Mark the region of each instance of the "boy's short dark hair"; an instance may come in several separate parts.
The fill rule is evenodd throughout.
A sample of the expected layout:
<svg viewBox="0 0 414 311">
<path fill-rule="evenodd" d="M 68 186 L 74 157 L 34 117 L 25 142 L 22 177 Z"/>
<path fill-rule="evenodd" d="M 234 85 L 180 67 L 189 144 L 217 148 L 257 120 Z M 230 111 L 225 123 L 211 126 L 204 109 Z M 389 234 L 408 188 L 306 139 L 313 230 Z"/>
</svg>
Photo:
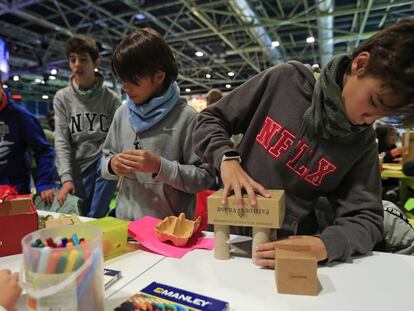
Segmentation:
<svg viewBox="0 0 414 311">
<path fill-rule="evenodd" d="M 119 43 L 114 52 L 112 60 L 112 68 L 113 72 L 118 79 L 125 82 L 137 84 L 140 77 L 152 76 L 158 71 L 165 72 L 165 76 L 164 87 L 177 79 L 178 72 L 176 60 L 170 48 L 158 32 L 150 28 L 143 28 L 127 36 Z"/>
<path fill-rule="evenodd" d="M 396 123 L 406 125 L 410 125 L 414 123 L 414 59 L 414 20 L 403 20 L 377 33 L 368 39 L 362 42 L 353 52 L 352 59 L 362 52 L 370 52 L 370 57 L 364 75 L 370 75 L 383 81 L 385 88 L 389 88 L 399 101 L 384 108 L 392 115 L 396 115 L 398 119 Z"/>
<path fill-rule="evenodd" d="M 98 47 L 96 43 L 93 39 L 90 38 L 85 36 L 79 35 L 80 36 L 75 36 L 69 39 L 65 42 L 65 45 L 66 55 L 68 59 L 70 55 L 72 53 L 82 54 L 85 53 L 89 54 L 93 62 L 95 62 L 99 57 L 99 51 Z"/>
<path fill-rule="evenodd" d="M 207 94 L 206 98 L 207 104 L 208 105 L 214 104 L 215 103 L 220 100 L 223 96 L 222 92 L 218 89 L 211 89 Z"/>
</svg>

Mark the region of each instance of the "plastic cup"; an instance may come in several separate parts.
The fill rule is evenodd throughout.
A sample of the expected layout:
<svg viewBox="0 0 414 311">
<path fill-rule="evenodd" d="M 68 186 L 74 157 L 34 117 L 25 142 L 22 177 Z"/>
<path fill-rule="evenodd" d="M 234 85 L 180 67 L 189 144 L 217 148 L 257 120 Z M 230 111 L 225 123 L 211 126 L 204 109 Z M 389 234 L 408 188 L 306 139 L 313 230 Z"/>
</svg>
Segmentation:
<svg viewBox="0 0 414 311">
<path fill-rule="evenodd" d="M 61 226 L 40 230 L 27 235 L 22 239 L 23 253 L 23 263 L 20 275 L 22 287 L 26 290 L 28 295 L 27 306 L 30 310 L 104 310 L 103 304 L 104 298 L 103 265 L 102 240 L 102 231 L 97 227 L 85 224 Z M 84 238 L 85 242 L 81 244 L 61 248 L 45 247 L 41 248 L 32 246 L 33 242 L 40 238 L 45 244 L 47 239 L 72 238 L 75 233 L 78 239 Z"/>
</svg>

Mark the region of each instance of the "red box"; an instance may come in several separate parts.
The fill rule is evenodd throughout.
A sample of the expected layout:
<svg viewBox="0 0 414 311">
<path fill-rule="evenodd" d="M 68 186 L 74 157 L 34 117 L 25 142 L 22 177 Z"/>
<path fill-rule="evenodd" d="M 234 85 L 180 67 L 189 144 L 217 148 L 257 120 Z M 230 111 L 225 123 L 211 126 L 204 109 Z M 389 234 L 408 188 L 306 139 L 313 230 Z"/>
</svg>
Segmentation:
<svg viewBox="0 0 414 311">
<path fill-rule="evenodd" d="M 21 241 L 24 236 L 38 229 L 38 216 L 32 200 L 32 195 L 16 195 L 12 200 L 7 200 L 0 204 L 0 257 L 22 253 L 22 248 Z"/>
</svg>

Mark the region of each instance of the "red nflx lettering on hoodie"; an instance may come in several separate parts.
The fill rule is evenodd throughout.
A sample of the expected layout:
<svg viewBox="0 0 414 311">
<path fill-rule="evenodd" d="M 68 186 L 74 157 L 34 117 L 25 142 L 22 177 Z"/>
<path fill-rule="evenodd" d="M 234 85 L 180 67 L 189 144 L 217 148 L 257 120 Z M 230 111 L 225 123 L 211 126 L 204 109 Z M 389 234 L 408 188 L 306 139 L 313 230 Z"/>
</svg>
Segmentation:
<svg viewBox="0 0 414 311">
<path fill-rule="evenodd" d="M 267 116 L 260 131 L 255 140 L 276 160 L 280 159 L 281 155 L 288 152 L 292 145 L 293 141 L 296 136 L 285 128 L 284 126 L 275 121 L 271 117 Z M 336 171 L 336 166 L 327 159 L 322 156 L 318 161 L 318 166 L 313 172 L 306 166 L 302 165 L 297 168 L 295 165 L 301 158 L 308 148 L 307 144 L 300 140 L 292 157 L 287 161 L 286 166 L 293 171 L 303 179 L 314 186 L 318 187 L 322 182 L 325 176 Z M 269 145 L 274 136 L 278 136 L 279 138 L 273 145 Z"/>
</svg>

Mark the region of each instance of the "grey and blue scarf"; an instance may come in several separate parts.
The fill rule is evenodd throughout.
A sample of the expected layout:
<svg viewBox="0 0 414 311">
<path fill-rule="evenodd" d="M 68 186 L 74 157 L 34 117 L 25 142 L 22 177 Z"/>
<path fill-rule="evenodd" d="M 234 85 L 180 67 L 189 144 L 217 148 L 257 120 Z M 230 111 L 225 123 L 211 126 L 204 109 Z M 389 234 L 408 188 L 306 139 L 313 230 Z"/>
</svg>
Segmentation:
<svg viewBox="0 0 414 311">
<path fill-rule="evenodd" d="M 135 104 L 130 98 L 127 99 L 128 111 L 128 118 L 130 122 L 132 128 L 136 134 L 141 133 L 150 128 L 161 121 L 172 109 L 178 101 L 180 94 L 180 90 L 178 84 L 174 80 L 169 86 L 166 91 L 162 96 L 153 98 L 147 103 L 140 105 Z"/>
</svg>

